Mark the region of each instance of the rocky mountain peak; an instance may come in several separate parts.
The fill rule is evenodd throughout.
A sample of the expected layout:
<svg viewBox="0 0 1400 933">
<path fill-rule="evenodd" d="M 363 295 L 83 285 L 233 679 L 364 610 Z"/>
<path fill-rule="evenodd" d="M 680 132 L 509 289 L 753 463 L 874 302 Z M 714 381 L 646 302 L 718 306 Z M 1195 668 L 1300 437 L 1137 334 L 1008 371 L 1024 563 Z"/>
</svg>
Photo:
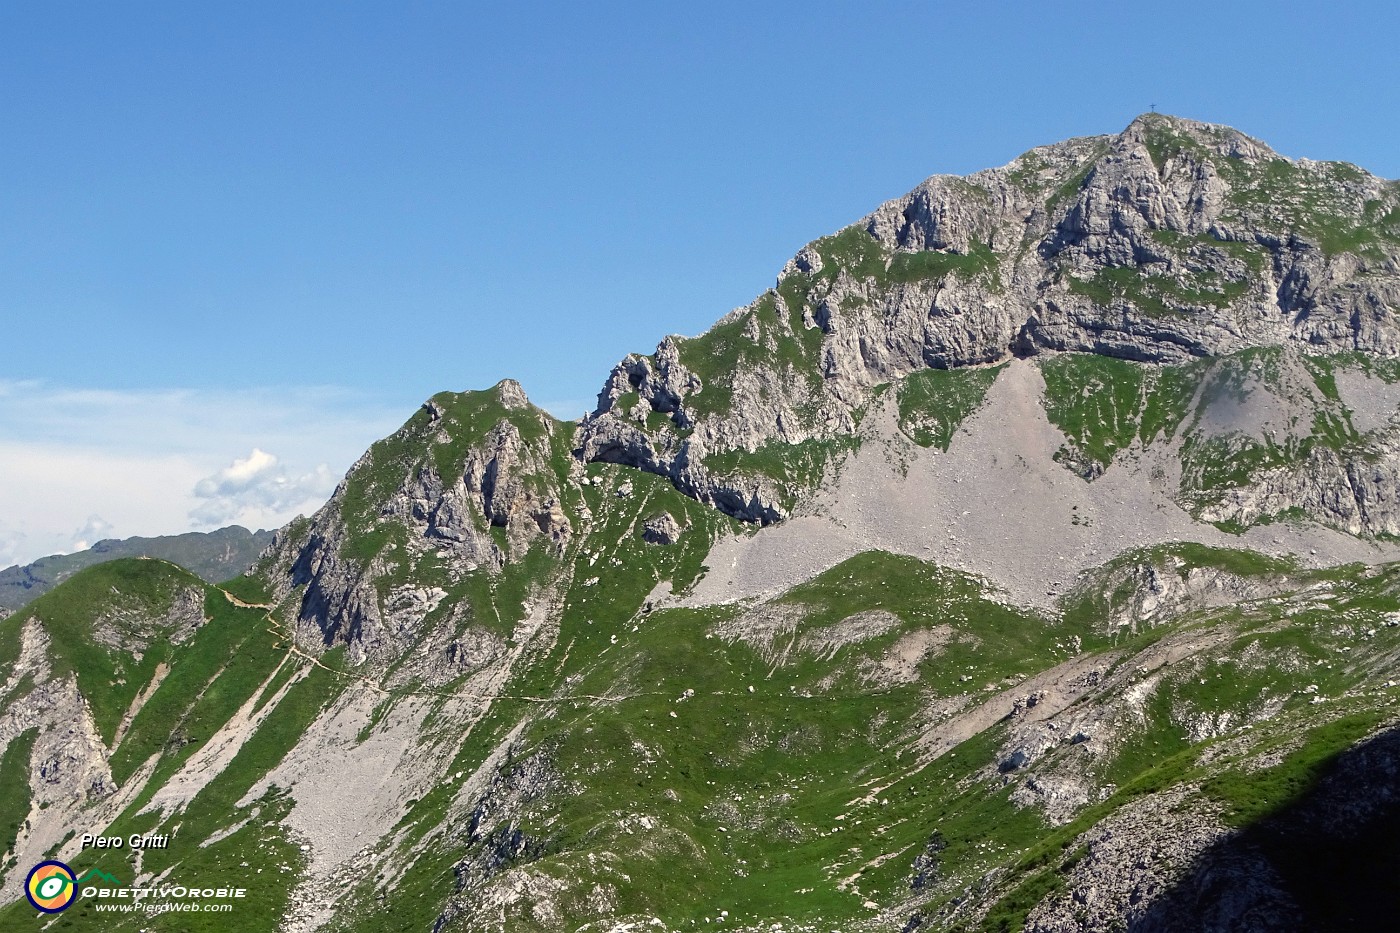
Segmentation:
<svg viewBox="0 0 1400 933">
<path fill-rule="evenodd" d="M 398 433 L 376 445 L 351 472 L 326 513 L 281 547 L 295 549 L 296 579 L 308 584 L 303 621 L 331 642 L 342 639 L 388 656 L 399 650 L 398 635 L 385 641 L 399 580 L 419 576 L 426 561 L 440 567 L 444 590 L 479 567 L 497 573 L 542 547 L 559 553 L 588 515 L 577 484 L 587 463 L 616 464 L 664 477 L 680 491 L 729 515 L 758 525 L 782 522 L 820 489 L 863 442 L 872 416 L 896 404 L 906 431 L 949 441 L 953 415 L 916 413 L 906 383 L 918 374 L 971 370 L 1012 359 L 1073 352 L 1174 368 L 1271 347 L 1285 354 L 1270 366 L 1313 385 L 1314 374 L 1297 356 L 1363 352 L 1380 359 L 1400 352 L 1400 195 L 1395 186 L 1342 163 L 1296 162 L 1229 128 L 1155 113 L 1141 115 L 1117 135 L 1078 138 L 1032 149 L 1006 165 L 964 177 L 937 175 L 846 228 L 805 245 L 779 273 L 774 287 L 696 337 L 667 336 L 651 354 L 628 354 L 612 369 L 592 414 L 571 429 L 530 404 L 520 384 L 507 378 L 486 392 L 435 395 Z M 1387 504 L 1393 477 L 1365 474 L 1365 459 L 1396 440 L 1355 430 L 1312 431 L 1301 408 L 1285 432 L 1221 434 L 1206 415 L 1229 380 L 1248 380 L 1276 408 L 1311 406 L 1348 425 L 1351 410 L 1321 389 L 1300 394 L 1256 377 L 1258 359 L 1172 375 L 1197 394 L 1175 400 L 1169 433 L 1180 433 L 1190 447 L 1177 499 L 1199 516 L 1248 526 L 1297 501 L 1318 518 L 1353 533 L 1382 533 L 1400 521 Z M 1114 450 L 1076 441 L 1068 431 L 1061 464 L 1090 482 L 1112 468 Z M 1252 453 L 1260 467 L 1220 489 L 1209 458 L 1223 451 L 1272 451 L 1277 444 L 1293 454 Z M 1050 391 L 1091 391 L 1104 380 L 1090 365 L 1047 380 Z"/>
<path fill-rule="evenodd" d="M 1203 122 L 1154 111 L 1140 114 L 1120 133 L 1112 139 L 1115 150 L 1139 144 L 1150 148 L 1162 146 L 1173 139 L 1189 139 L 1197 146 L 1223 157 L 1238 159 L 1254 165 L 1281 157 L 1265 143 L 1247 135 L 1228 125 Z"/>
<path fill-rule="evenodd" d="M 1115 136 L 1083 137 L 1033 149 L 1006 165 L 964 177 L 937 175 L 838 233 L 809 243 L 784 266 L 773 288 L 696 338 L 667 337 L 652 355 L 631 354 L 614 369 L 575 445 L 583 460 L 621 463 L 667 476 L 682 490 L 747 521 L 777 521 L 855 438 L 861 417 L 882 387 L 925 369 L 952 369 L 1053 352 L 1073 351 L 1173 366 L 1262 346 L 1295 347 L 1309 354 L 1360 352 L 1388 359 L 1400 353 L 1400 187 L 1345 163 L 1290 160 L 1233 128 L 1149 112 Z M 803 476 L 772 464 L 802 447 Z"/>
<path fill-rule="evenodd" d="M 511 410 L 525 409 L 531 406 L 522 386 L 516 380 L 507 378 L 500 381 L 493 389 L 502 405 Z"/>
<path fill-rule="evenodd" d="M 355 660 L 396 658 L 417 632 L 417 622 L 450 591 L 480 569 L 494 573 L 539 551 L 558 554 L 575 531 L 564 505 L 570 501 L 570 430 L 530 402 L 518 382 L 508 379 L 485 391 L 435 394 L 398 432 L 372 446 L 350 471 L 326 507 L 311 520 L 279 535 L 270 561 L 292 567 L 292 573 L 280 581 L 279 599 L 301 587 L 299 628 L 308 640 L 349 645 Z"/>
</svg>

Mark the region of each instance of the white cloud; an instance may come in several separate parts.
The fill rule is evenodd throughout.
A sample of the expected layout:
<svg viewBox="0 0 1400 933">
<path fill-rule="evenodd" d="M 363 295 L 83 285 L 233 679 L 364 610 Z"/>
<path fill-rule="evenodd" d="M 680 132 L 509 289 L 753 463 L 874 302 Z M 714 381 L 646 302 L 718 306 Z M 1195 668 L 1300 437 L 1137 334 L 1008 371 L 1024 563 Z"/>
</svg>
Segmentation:
<svg viewBox="0 0 1400 933">
<path fill-rule="evenodd" d="M 18 562 L 17 554 L 24 552 L 26 536 L 23 532 L 13 529 L 6 529 L 0 528 L 0 567 L 9 566 Z"/>
<path fill-rule="evenodd" d="M 296 515 L 311 512 L 325 501 L 334 490 L 340 476 L 324 464 L 320 464 L 312 471 L 291 477 L 277 457 L 255 447 L 248 457 L 236 459 L 228 466 L 196 483 L 192 493 L 203 501 L 188 514 L 197 527 L 213 528 L 235 523 L 247 526 L 276 527 Z"/>
<path fill-rule="evenodd" d="M 94 513 L 90 515 L 84 525 L 73 534 L 69 549 L 71 551 L 78 551 L 85 550 L 97 541 L 110 537 L 115 527 L 100 516 Z"/>
<path fill-rule="evenodd" d="M 330 388 L 253 389 L 240 391 L 151 390 L 119 391 L 56 387 L 34 381 L 0 381 L 0 567 L 74 549 L 104 537 L 173 534 L 232 523 L 272 529 L 323 504 L 345 469 L 375 440 L 391 432 L 412 413 L 413 405 L 387 405 L 347 391 Z"/>
<path fill-rule="evenodd" d="M 45 555 L 70 552 L 82 540 L 80 533 L 91 515 L 100 514 L 111 527 L 107 536 L 155 535 L 188 531 L 188 493 L 204 471 L 184 457 L 130 454 L 104 450 L 73 448 L 52 444 L 3 442 L 0 446 L 0 538 L 12 542 L 6 562 L 23 563 Z"/>
<path fill-rule="evenodd" d="M 246 490 L 260 480 L 269 476 L 277 469 L 278 458 L 255 447 L 248 457 L 234 460 L 232 464 L 213 475 L 203 479 L 195 486 L 195 495 L 206 498 L 231 495 Z"/>
</svg>

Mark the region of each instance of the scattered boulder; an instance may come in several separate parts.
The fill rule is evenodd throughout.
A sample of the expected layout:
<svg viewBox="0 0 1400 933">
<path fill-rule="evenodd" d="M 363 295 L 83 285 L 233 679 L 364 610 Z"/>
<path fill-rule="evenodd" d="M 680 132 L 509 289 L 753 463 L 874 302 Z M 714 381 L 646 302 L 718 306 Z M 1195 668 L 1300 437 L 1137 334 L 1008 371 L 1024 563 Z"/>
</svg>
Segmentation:
<svg viewBox="0 0 1400 933">
<path fill-rule="evenodd" d="M 648 519 L 644 522 L 642 534 L 644 540 L 649 544 L 667 545 L 676 544 L 685 528 L 675 518 L 668 513 L 663 512 Z"/>
</svg>

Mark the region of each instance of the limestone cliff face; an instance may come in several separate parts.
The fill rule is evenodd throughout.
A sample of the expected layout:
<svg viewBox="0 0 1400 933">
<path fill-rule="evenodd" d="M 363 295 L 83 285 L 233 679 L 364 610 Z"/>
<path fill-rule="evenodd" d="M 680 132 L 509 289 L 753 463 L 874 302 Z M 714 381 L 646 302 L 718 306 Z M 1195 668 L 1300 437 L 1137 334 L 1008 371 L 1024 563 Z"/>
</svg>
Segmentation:
<svg viewBox="0 0 1400 933">
<path fill-rule="evenodd" d="M 860 225 L 890 251 L 937 251 L 968 256 L 983 248 L 996 255 L 1002 295 L 992 321 L 965 329 L 950 321 L 926 330 L 924 365 L 954 365 L 1015 350 L 1080 350 L 1165 363 L 1289 341 L 1329 350 L 1362 350 L 1393 357 L 1398 333 L 1392 311 L 1399 296 L 1397 186 L 1344 164 L 1291 161 L 1233 129 L 1147 114 L 1118 135 L 1034 149 L 1009 165 L 961 179 L 936 178 L 876 211 Z M 954 302 L 974 296 L 956 281 L 923 310 L 958 317 Z M 938 351 L 938 344 L 957 347 L 970 337 L 969 352 Z M 909 314 L 905 301 L 894 301 L 888 309 Z M 1009 327 L 1017 335 L 1011 347 L 1001 338 Z"/>
<path fill-rule="evenodd" d="M 327 645 L 346 644 L 354 661 L 397 658 L 423 632 L 423 622 L 470 573 L 480 568 L 495 572 L 538 547 L 557 553 L 574 532 L 562 505 L 570 464 L 558 448 L 567 441 L 559 423 L 529 403 L 517 383 L 507 380 L 488 392 L 435 396 L 398 432 L 371 448 L 351 469 L 330 502 L 311 521 L 285 529 L 272 548 L 271 563 L 292 568 L 280 580 L 279 600 L 299 593 L 299 637 Z"/>
<path fill-rule="evenodd" d="M 1291 512 L 1327 518 L 1327 523 L 1355 535 L 1400 535 L 1400 431 L 1390 431 L 1376 439 L 1374 444 L 1350 454 L 1316 446 L 1301 463 L 1276 466 L 1265 471 L 1241 487 L 1226 491 L 1200 513 L 1206 520 L 1248 526 L 1262 518 Z"/>
<path fill-rule="evenodd" d="M 19 826 L 11 851 L 16 860 L 3 865 L 9 874 L 0 886 L 0 898 L 20 898 L 24 874 L 9 871 L 14 864 L 26 865 L 44 858 L 44 853 L 62 838 L 65 822 L 76 822 L 85 807 L 99 805 L 116 790 L 109 764 L 109 753 L 95 727 L 90 710 L 74 676 L 56 674 L 50 660 L 51 640 L 40 621 L 32 618 L 22 625 L 22 648 L 11 669 L 5 672 L 5 709 L 0 714 L 0 747 L 10 747 L 27 734 L 33 746 L 24 776 L 30 785 L 31 806 L 27 812 L 6 815 Z"/>
<path fill-rule="evenodd" d="M 783 269 L 774 288 L 697 338 L 668 337 L 651 356 L 630 355 L 615 368 L 578 435 L 576 452 L 584 460 L 622 463 L 670 477 L 678 488 L 745 520 L 767 523 L 787 517 L 794 495 L 753 455 L 852 436 L 876 389 L 925 368 L 946 369 L 1053 351 L 1079 351 L 1168 365 L 1274 345 L 1312 354 L 1360 353 L 1389 360 L 1400 352 L 1400 188 L 1347 164 L 1289 160 L 1234 129 L 1149 113 L 1116 136 L 1079 139 L 1031 150 L 1008 165 L 964 177 L 936 176 L 840 233 L 808 244 Z M 1344 457 L 1320 466 L 1337 480 L 1312 496 L 1348 529 L 1389 533 L 1391 518 L 1363 519 L 1371 504 L 1391 497 L 1388 467 L 1378 473 Z M 1289 495 L 1256 490 L 1257 515 L 1279 506 Z M 1347 506 L 1343 480 L 1365 485 Z M 1253 507 L 1242 503 L 1229 514 L 1247 517 Z"/>
</svg>

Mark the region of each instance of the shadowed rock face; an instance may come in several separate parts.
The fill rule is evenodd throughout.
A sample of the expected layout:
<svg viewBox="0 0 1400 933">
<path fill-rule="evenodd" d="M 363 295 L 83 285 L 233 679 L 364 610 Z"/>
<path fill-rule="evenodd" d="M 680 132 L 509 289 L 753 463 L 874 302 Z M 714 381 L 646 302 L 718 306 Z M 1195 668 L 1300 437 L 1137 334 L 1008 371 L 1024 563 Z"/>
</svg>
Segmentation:
<svg viewBox="0 0 1400 933">
<path fill-rule="evenodd" d="M 1181 930 L 1210 931 L 1392 931 L 1400 911 L 1400 890 L 1394 882 L 1400 869 L 1400 730 L 1391 729 L 1337 756 L 1319 780 L 1292 803 L 1244 831 L 1226 834 L 1194 855 L 1182 876 L 1171 882 L 1170 857 L 1190 854 L 1189 844 L 1170 853 L 1147 837 L 1154 827 L 1144 824 L 1135 853 L 1132 838 L 1117 847 L 1118 860 L 1103 861 L 1073 878 L 1068 899 L 1041 909 L 1028 928 L 1037 932 L 1103 929 L 1111 918 L 1094 909 L 1108 900 L 1118 905 L 1120 928 L 1136 933 L 1164 933 Z M 1155 872 L 1169 882 L 1155 891 L 1146 879 Z M 1162 824 L 1160 834 L 1170 838 L 1175 830 Z"/>
</svg>

